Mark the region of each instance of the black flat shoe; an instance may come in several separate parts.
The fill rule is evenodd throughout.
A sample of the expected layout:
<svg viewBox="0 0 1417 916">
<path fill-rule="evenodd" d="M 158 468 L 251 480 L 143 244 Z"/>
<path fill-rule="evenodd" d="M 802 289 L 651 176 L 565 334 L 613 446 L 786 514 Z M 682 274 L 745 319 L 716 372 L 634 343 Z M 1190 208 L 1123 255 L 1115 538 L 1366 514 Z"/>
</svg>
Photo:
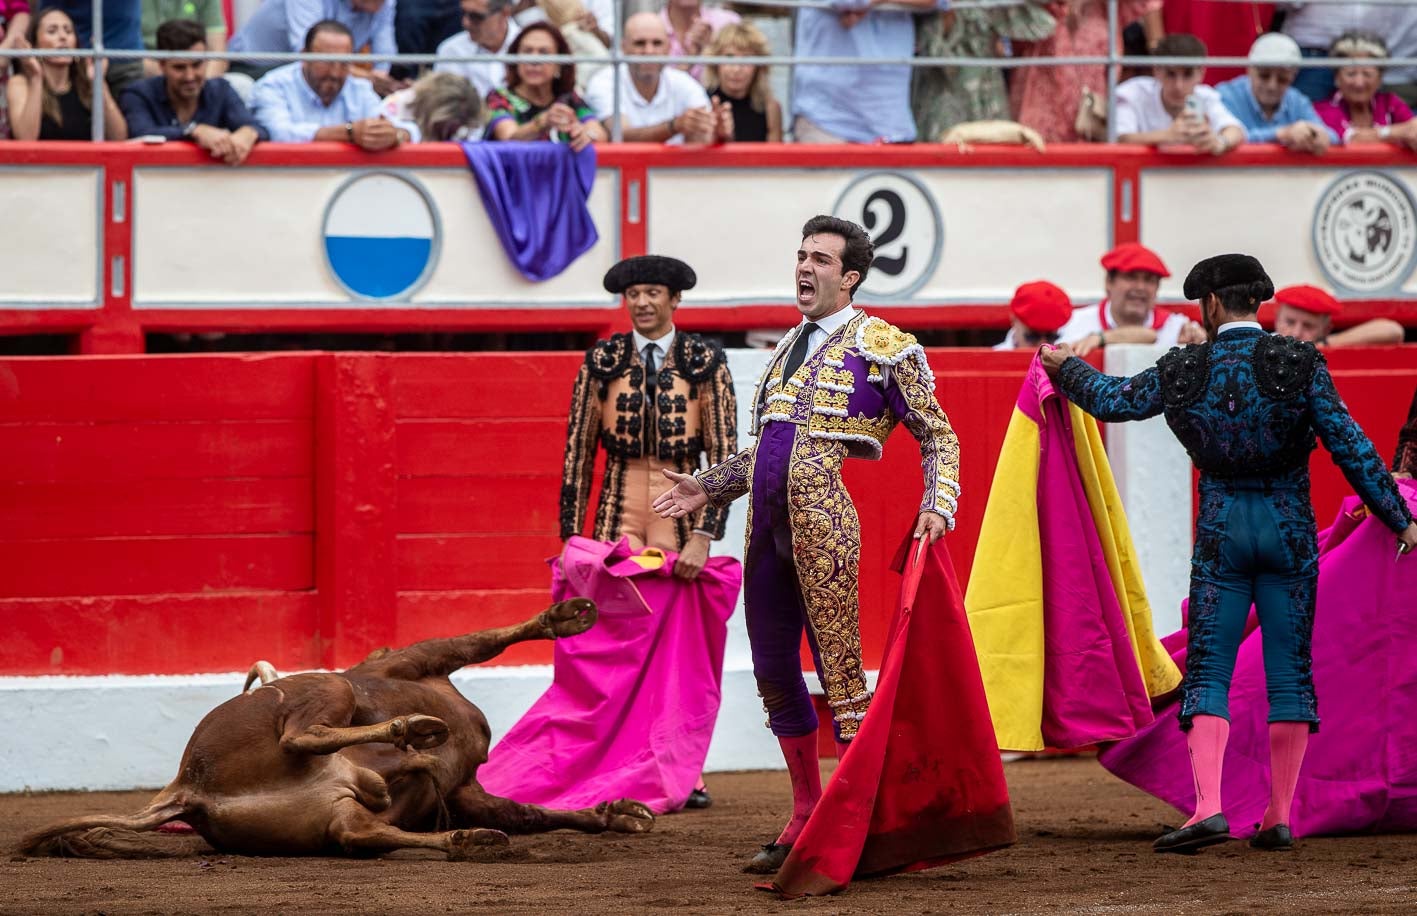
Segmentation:
<svg viewBox="0 0 1417 916">
<path fill-rule="evenodd" d="M 782 844 L 770 843 L 762 846 L 759 852 L 755 854 L 743 870 L 748 873 L 759 874 L 776 874 L 781 868 L 792 848 L 791 844 Z"/>
<path fill-rule="evenodd" d="M 684 808 L 700 809 L 709 808 L 712 804 L 712 799 L 706 788 L 697 788 L 692 791 L 685 802 Z"/>
<path fill-rule="evenodd" d="M 1253 848 L 1269 851 L 1288 851 L 1294 849 L 1294 841 L 1290 828 L 1284 824 L 1278 824 L 1272 827 L 1260 831 L 1250 839 L 1249 845 Z"/>
<path fill-rule="evenodd" d="M 1167 853 L 1193 854 L 1203 848 L 1233 839 L 1229 832 L 1228 821 L 1222 813 L 1207 818 L 1195 824 L 1169 832 L 1156 840 L 1153 847 L 1157 853 Z"/>
</svg>

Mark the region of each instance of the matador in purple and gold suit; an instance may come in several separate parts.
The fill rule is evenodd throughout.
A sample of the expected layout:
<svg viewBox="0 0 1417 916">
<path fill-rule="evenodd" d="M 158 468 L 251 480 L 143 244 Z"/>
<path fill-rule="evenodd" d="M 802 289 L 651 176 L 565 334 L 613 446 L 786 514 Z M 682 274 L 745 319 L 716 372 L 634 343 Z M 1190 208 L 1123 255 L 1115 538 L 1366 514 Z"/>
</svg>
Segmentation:
<svg viewBox="0 0 1417 916">
<path fill-rule="evenodd" d="M 900 421 L 921 444 L 924 495 L 919 509 L 942 515 L 952 529 L 958 491 L 958 442 L 934 394 L 934 377 L 915 337 L 852 307 L 818 321 L 827 336 L 789 378 L 783 379 L 785 357 L 798 337 L 814 326 L 804 323 L 780 342 L 754 397 L 753 422 L 756 444 L 697 476 L 712 506 L 722 506 L 751 492 L 745 560 L 745 609 L 756 678 L 772 731 L 781 739 L 813 734 L 819 724 L 801 672 L 798 649 L 804 624 L 839 742 L 852 739 L 870 699 L 862 667 L 858 614 L 859 520 L 841 473 L 847 457 L 880 459 L 884 442 Z"/>
</svg>

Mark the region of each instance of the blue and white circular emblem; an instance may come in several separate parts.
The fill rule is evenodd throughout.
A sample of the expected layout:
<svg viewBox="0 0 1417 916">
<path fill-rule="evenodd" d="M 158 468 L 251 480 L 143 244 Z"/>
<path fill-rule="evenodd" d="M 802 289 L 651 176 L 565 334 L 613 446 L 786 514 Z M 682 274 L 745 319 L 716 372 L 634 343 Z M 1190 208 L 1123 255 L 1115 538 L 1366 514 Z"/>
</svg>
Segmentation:
<svg viewBox="0 0 1417 916">
<path fill-rule="evenodd" d="M 371 172 L 353 176 L 337 189 L 326 209 L 322 234 L 327 263 L 334 277 L 352 297 L 374 300 L 407 298 L 427 280 L 437 263 L 441 231 L 437 210 L 428 192 L 412 178 L 393 172 Z"/>
</svg>

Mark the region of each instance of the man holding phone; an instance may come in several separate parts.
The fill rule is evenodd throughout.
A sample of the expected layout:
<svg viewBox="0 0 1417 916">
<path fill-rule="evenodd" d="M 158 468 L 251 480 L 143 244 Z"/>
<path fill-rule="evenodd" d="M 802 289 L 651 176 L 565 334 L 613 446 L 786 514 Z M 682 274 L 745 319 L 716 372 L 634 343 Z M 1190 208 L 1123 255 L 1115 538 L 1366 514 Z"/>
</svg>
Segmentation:
<svg viewBox="0 0 1417 916">
<path fill-rule="evenodd" d="M 1244 126 L 1226 107 L 1215 89 L 1202 83 L 1205 69 L 1202 65 L 1188 66 L 1162 65 L 1153 68 L 1153 75 L 1133 78 L 1117 86 L 1114 106 L 1119 142 L 1158 146 L 1188 146 L 1198 152 L 1222 155 L 1244 143 L 1247 136 Z M 1167 36 L 1158 43 L 1152 53 L 1157 57 L 1183 58 L 1188 57 L 1203 58 L 1207 53 L 1204 43 L 1193 35 L 1178 33 Z"/>
</svg>

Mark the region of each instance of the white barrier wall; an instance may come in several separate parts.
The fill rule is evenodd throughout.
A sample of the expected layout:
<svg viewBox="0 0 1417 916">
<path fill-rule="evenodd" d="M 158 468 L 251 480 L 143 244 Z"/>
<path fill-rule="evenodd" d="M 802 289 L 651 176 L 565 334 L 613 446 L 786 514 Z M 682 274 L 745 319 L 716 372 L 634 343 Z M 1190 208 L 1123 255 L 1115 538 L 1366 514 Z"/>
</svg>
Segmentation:
<svg viewBox="0 0 1417 916">
<path fill-rule="evenodd" d="M 0 211 L 4 224 L 0 247 L 0 309 L 98 308 L 101 304 L 103 198 L 101 170 L 89 167 L 0 167 Z"/>
<path fill-rule="evenodd" d="M 815 213 L 829 213 L 864 225 L 877 241 L 877 260 L 862 290 L 861 301 L 891 304 L 1008 301 L 1017 284 L 1044 276 L 1060 284 L 1079 301 L 1096 301 L 1103 295 L 1097 257 L 1111 246 L 1111 174 L 1106 169 L 916 169 L 887 171 L 758 169 L 746 173 L 742 170 L 651 169 L 648 199 L 648 251 L 684 258 L 693 264 L 702 282 L 694 291 L 694 305 L 792 302 L 794 255 L 803 221 Z"/>
<path fill-rule="evenodd" d="M 559 276 L 543 282 L 526 281 L 507 258 L 485 210 L 475 182 L 466 169 L 369 170 L 244 167 L 214 179 L 210 168 L 136 168 L 133 290 L 134 308 L 259 308 L 539 306 L 610 305 L 613 298 L 601 288 L 601 277 L 620 258 L 617 172 L 601 170 L 587 204 L 600 241 Z M 360 289 L 361 280 L 371 281 L 377 289 Z M 354 245 L 344 256 L 339 245 Z"/>
</svg>

